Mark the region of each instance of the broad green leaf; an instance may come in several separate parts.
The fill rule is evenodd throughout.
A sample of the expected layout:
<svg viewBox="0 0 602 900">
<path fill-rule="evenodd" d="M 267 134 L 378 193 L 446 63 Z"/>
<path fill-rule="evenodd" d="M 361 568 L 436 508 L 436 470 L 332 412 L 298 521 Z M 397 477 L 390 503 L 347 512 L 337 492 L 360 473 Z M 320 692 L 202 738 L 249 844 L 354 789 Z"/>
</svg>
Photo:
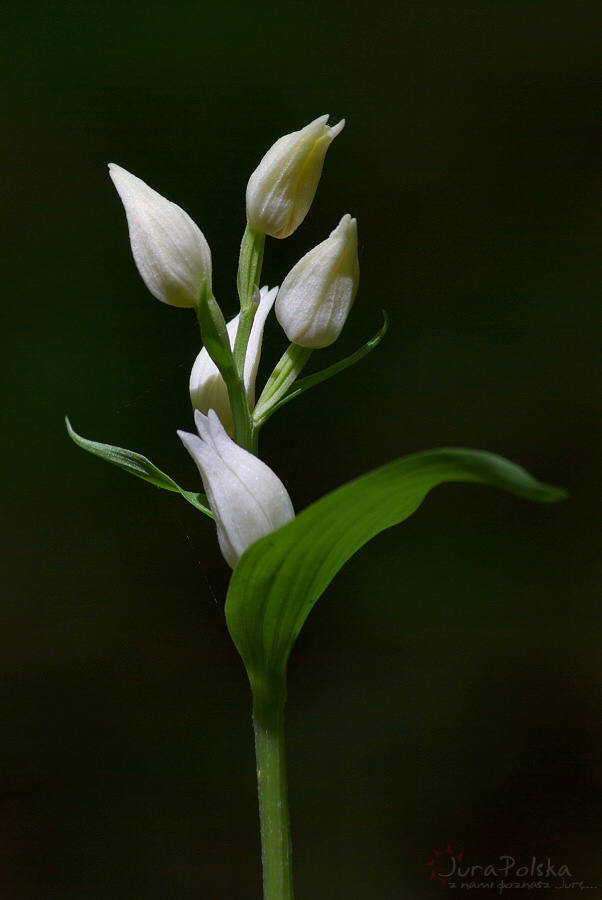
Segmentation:
<svg viewBox="0 0 602 900">
<path fill-rule="evenodd" d="M 68 432 L 70 436 L 77 445 L 98 457 L 114 464 L 126 471 L 160 488 L 170 491 L 179 493 L 198 510 L 213 518 L 207 498 L 204 494 L 185 491 L 141 454 L 122 448 L 85 439 L 76 433 L 73 429 L 67 416 L 65 419 Z"/>
<path fill-rule="evenodd" d="M 540 483 L 520 467 L 497 455 L 475 450 L 445 448 L 416 454 L 391 463 L 357 479 L 327 495 L 299 514 L 291 523 L 256 542 L 245 552 L 233 572 L 226 603 L 226 618 L 231 635 L 243 659 L 253 688 L 283 675 L 290 651 L 311 609 L 345 562 L 369 540 L 380 532 L 405 520 L 418 508 L 429 491 L 443 482 L 458 481 L 476 482 L 501 488 L 527 499 L 547 503 L 558 501 L 567 495 L 563 490 Z"/>
</svg>

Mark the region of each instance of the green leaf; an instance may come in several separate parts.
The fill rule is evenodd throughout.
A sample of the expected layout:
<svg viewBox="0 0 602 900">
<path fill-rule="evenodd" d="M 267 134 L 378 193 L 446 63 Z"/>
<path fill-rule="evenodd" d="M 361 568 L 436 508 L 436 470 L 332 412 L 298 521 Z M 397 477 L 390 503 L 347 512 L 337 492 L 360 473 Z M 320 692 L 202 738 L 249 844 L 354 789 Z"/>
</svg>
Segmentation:
<svg viewBox="0 0 602 900">
<path fill-rule="evenodd" d="M 299 514 L 291 523 L 256 542 L 244 554 L 234 570 L 226 602 L 226 618 L 231 635 L 244 661 L 253 689 L 283 676 L 290 651 L 312 607 L 347 560 L 370 539 L 382 531 L 405 520 L 419 507 L 427 493 L 438 484 L 451 481 L 475 482 L 498 487 L 530 500 L 547 503 L 558 501 L 567 496 L 565 491 L 539 482 L 520 467 L 497 455 L 475 450 L 446 448 L 416 454 L 391 463 L 355 480 L 327 495 Z"/>
<path fill-rule="evenodd" d="M 211 359 L 225 377 L 224 372 L 235 374 L 236 369 L 223 314 L 214 296 L 207 294 L 206 276 L 204 276 L 201 294 L 197 308 L 197 314 L 203 343 Z"/>
<path fill-rule="evenodd" d="M 126 471 L 160 488 L 181 494 L 191 504 L 200 511 L 213 518 L 207 498 L 204 494 L 185 491 L 180 487 L 168 476 L 156 467 L 146 458 L 140 454 L 126 449 L 85 439 L 76 433 L 71 426 L 69 419 L 65 417 L 66 424 L 69 435 L 77 445 L 98 457 L 114 464 Z"/>
<path fill-rule="evenodd" d="M 331 378 L 360 360 L 378 345 L 388 329 L 388 318 L 383 309 L 384 323 L 380 330 L 365 344 L 353 354 L 319 372 L 296 381 L 290 389 L 281 400 L 269 408 L 266 415 L 261 417 L 259 424 L 263 424 L 275 412 L 285 404 L 313 386 Z"/>
</svg>

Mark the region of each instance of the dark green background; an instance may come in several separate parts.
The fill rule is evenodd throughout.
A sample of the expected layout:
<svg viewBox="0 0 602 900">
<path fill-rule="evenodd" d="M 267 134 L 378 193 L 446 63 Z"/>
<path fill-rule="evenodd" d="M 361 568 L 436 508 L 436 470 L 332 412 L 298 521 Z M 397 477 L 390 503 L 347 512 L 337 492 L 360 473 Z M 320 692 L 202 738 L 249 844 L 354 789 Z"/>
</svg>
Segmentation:
<svg viewBox="0 0 602 900">
<path fill-rule="evenodd" d="M 192 427 L 186 381 L 199 344 L 193 313 L 163 306 L 146 292 L 131 260 L 123 211 L 105 167 L 114 160 L 184 207 L 204 231 L 214 253 L 214 287 L 227 315 L 235 313 L 235 273 L 246 180 L 273 141 L 327 111 L 348 124 L 329 152 L 318 196 L 304 224 L 287 242 L 268 241 L 264 281 L 273 285 L 348 212 L 359 219 L 362 283 L 351 318 L 338 344 L 311 360 L 315 367 L 351 352 L 379 328 L 384 306 L 392 323 L 383 345 L 354 369 L 283 409 L 262 432 L 262 453 L 289 488 L 297 510 L 349 478 L 406 453 L 448 444 L 498 451 L 573 494 L 568 503 L 542 508 L 475 485 L 440 487 L 410 521 L 372 542 L 342 571 L 310 617 L 292 657 L 289 690 L 288 739 L 295 874 L 298 900 L 427 900 L 446 895 L 424 864 L 449 843 L 468 865 L 546 857 L 602 892 L 602 695 L 599 598 L 600 300 L 602 281 L 601 31 L 595 2 L 340 2 L 237 3 L 9 0 L 3 11 L 1 166 L 2 212 L 2 551 L 5 556 L 0 616 L 0 895 L 3 900 L 231 900 L 261 896 L 249 690 L 222 616 L 228 575 L 209 522 L 176 496 L 158 491 L 82 453 L 65 436 L 64 413 L 82 435 L 139 450 L 192 490 L 200 482 L 174 431 Z M 263 379 L 284 345 L 274 322 L 268 327 Z"/>
</svg>

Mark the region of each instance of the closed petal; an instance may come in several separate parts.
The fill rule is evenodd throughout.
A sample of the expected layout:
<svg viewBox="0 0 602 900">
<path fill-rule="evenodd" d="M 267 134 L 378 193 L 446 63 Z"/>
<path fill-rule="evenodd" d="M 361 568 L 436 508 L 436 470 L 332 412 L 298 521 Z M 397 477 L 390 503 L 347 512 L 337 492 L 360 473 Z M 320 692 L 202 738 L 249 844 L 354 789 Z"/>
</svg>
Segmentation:
<svg viewBox="0 0 602 900">
<path fill-rule="evenodd" d="M 276 301 L 276 315 L 289 340 L 304 347 L 319 348 L 328 346 L 336 340 L 348 316 L 359 285 L 359 266 L 357 254 L 357 222 L 351 216 L 345 215 L 326 241 L 317 246 L 302 258 L 284 279 Z"/>
<path fill-rule="evenodd" d="M 141 180 L 118 165 L 110 164 L 109 168 L 111 177 L 125 208 L 132 252 L 138 270 L 150 292 L 162 302 L 179 307 L 195 307 L 198 301 L 204 278 L 210 291 L 212 268 L 210 249 L 202 232 L 186 212 L 151 188 Z"/>
<path fill-rule="evenodd" d="M 247 216 L 250 227 L 277 238 L 285 238 L 294 232 L 304 219 L 313 201 L 320 178 L 327 149 L 332 141 L 344 126 L 344 119 L 331 128 L 327 126 L 328 114 L 320 117 L 301 130 L 282 137 L 271 147 L 249 179 L 246 196 Z"/>
<path fill-rule="evenodd" d="M 230 439 L 214 411 L 210 410 L 208 416 L 195 412 L 195 421 L 200 436 L 177 432 L 198 466 L 209 502 L 215 517 L 220 548 L 227 562 L 232 568 L 247 548 L 258 539 L 285 525 L 295 517 L 290 498 L 282 482 L 266 464 Z"/>
</svg>

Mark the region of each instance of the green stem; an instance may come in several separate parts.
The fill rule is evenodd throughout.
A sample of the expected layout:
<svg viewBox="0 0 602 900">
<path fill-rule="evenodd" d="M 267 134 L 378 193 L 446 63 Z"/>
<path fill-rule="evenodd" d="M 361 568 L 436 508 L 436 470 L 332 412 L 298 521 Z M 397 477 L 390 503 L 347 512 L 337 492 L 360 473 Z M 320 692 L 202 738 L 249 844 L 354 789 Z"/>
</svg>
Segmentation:
<svg viewBox="0 0 602 900">
<path fill-rule="evenodd" d="M 261 685 L 254 693 L 253 710 L 257 771 L 262 857 L 264 900 L 293 900 L 291 849 L 284 740 L 284 708 L 286 696 L 285 680 L 284 675 L 276 689 L 265 690 Z"/>
<path fill-rule="evenodd" d="M 241 309 L 243 313 L 247 311 L 251 305 L 255 287 L 259 286 L 265 242 L 265 233 L 252 230 L 247 223 L 241 244 L 237 279 L 237 283 Z"/>
<path fill-rule="evenodd" d="M 244 366 L 247 348 L 250 335 L 254 319 L 259 303 L 259 293 L 255 293 L 252 304 L 245 312 L 241 312 L 233 352 L 233 356 L 241 379 L 244 379 Z"/>
<path fill-rule="evenodd" d="M 239 325 L 233 350 L 233 354 L 241 381 L 244 374 L 244 365 L 249 337 L 259 301 L 257 292 L 262 268 L 265 239 L 266 235 L 262 232 L 257 232 L 251 229 L 247 223 L 241 244 L 237 280 L 241 311 Z"/>
<path fill-rule="evenodd" d="M 252 230 L 247 223 L 241 245 L 237 281 L 241 310 L 237 333 L 232 354 L 240 387 L 232 379 L 232 385 L 227 382 L 234 423 L 234 439 L 239 445 L 253 453 L 257 454 L 257 431 L 254 429 L 244 388 L 244 367 L 248 343 L 254 319 L 259 303 L 258 283 L 260 279 L 266 234 Z"/>
<path fill-rule="evenodd" d="M 256 439 L 253 431 L 252 422 L 245 390 L 242 382 L 239 377 L 226 382 L 232 413 L 234 432 L 233 436 L 236 443 L 243 448 L 251 452 L 256 452 Z"/>
<path fill-rule="evenodd" d="M 220 308 L 213 295 L 207 295 L 205 283 L 196 310 L 201 332 L 201 337 L 210 357 L 218 368 L 225 382 L 232 411 L 234 430 L 234 439 L 241 447 L 255 453 L 257 444 L 242 375 L 239 372 L 230 345 L 226 325 Z"/>
<path fill-rule="evenodd" d="M 285 395 L 304 367 L 312 353 L 312 349 L 291 343 L 277 364 L 264 388 L 253 412 L 253 421 L 255 430 L 262 426 L 273 412 L 274 408 Z"/>
</svg>

